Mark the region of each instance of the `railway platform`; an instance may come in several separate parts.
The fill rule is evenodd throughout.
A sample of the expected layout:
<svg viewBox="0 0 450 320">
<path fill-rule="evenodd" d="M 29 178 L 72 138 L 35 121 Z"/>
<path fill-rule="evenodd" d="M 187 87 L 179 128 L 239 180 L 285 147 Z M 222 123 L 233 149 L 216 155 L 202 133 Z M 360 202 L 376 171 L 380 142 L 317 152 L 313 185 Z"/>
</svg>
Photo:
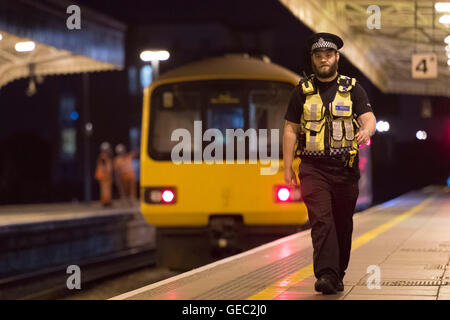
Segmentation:
<svg viewBox="0 0 450 320">
<path fill-rule="evenodd" d="M 113 300 L 324 300 L 450 300 L 450 187 L 431 186 L 420 190 L 408 193 L 385 203 L 368 209 L 354 216 L 354 227 L 351 258 L 344 280 L 344 291 L 333 295 L 324 295 L 314 291 L 314 281 L 312 260 L 313 254 L 310 230 L 303 231 L 247 251 L 181 274 L 142 288 L 111 298 Z"/>
</svg>

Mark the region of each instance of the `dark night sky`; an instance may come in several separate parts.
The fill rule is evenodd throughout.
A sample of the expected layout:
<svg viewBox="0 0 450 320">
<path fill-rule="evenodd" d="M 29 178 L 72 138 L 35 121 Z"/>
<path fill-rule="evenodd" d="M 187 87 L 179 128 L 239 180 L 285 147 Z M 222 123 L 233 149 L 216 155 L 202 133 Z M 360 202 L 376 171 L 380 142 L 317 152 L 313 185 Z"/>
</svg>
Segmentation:
<svg viewBox="0 0 450 320">
<path fill-rule="evenodd" d="M 126 67 L 140 67 L 139 51 L 148 47 L 163 47 L 171 52 L 171 60 L 161 63 L 162 72 L 183 64 L 208 56 L 230 52 L 241 52 L 266 54 L 272 61 L 299 73 L 303 70 L 310 72 L 308 57 L 305 53 L 305 40 L 313 33 L 276 0 L 179 0 L 159 1 L 137 0 L 120 1 L 100 0 L 76 0 L 82 9 L 88 7 L 125 23 L 129 26 L 126 38 Z M 82 199 L 82 148 L 81 121 L 74 122 L 77 129 L 77 157 L 72 161 L 61 161 L 58 156 L 60 148 L 58 110 L 59 99 L 62 94 L 72 94 L 76 99 L 76 107 L 82 120 L 81 93 L 81 75 L 47 77 L 42 85 L 38 85 L 38 93 L 30 98 L 24 94 L 28 81 L 24 79 L 13 82 L 0 90 L 0 102 L 7 114 L 0 119 L 0 147 L 10 152 L 0 157 L 0 203 L 15 203 L 61 201 L 69 201 L 73 198 Z M 339 67 L 341 73 L 356 77 L 366 90 L 377 118 L 390 121 L 392 129 L 389 135 L 376 135 L 372 141 L 373 148 L 375 201 L 386 200 L 405 192 L 432 183 L 444 183 L 449 172 L 450 146 L 450 99 L 432 97 L 433 111 L 437 120 L 421 119 L 419 114 L 422 96 L 384 95 L 346 59 L 341 59 Z M 140 126 L 141 95 L 129 95 L 127 69 L 120 72 L 95 73 L 90 75 L 90 91 L 91 119 L 94 125 L 91 149 L 91 162 L 94 167 L 98 144 L 107 139 L 114 145 L 128 140 L 128 128 Z M 414 139 L 415 131 L 419 126 L 435 132 L 425 144 Z M 412 138 L 404 140 L 400 138 L 405 133 Z M 94 199 L 98 194 L 93 183 Z"/>
</svg>

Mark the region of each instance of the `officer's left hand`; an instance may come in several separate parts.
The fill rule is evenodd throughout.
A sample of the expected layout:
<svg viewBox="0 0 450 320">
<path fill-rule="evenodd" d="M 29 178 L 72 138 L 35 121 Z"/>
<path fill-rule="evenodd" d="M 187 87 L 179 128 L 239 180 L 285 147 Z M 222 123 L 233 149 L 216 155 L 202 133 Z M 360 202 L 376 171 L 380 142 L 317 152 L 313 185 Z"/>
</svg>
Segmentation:
<svg viewBox="0 0 450 320">
<path fill-rule="evenodd" d="M 360 145 L 366 145 L 368 142 L 370 138 L 370 136 L 367 130 L 365 129 L 361 130 L 356 134 L 357 143 Z"/>
</svg>

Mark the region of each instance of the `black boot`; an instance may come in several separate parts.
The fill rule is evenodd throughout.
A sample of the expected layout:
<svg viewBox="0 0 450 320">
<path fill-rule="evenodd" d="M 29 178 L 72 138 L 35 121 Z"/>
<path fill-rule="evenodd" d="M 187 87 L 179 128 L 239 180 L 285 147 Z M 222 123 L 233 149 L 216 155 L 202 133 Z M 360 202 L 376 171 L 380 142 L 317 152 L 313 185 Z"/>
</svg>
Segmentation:
<svg viewBox="0 0 450 320">
<path fill-rule="evenodd" d="M 337 284 L 337 291 L 340 292 L 344 291 L 344 285 L 342 280 L 339 280 Z"/>
<path fill-rule="evenodd" d="M 316 281 L 315 286 L 315 290 L 324 294 L 336 294 L 337 292 L 337 281 L 332 277 L 328 275 L 323 275 Z"/>
</svg>

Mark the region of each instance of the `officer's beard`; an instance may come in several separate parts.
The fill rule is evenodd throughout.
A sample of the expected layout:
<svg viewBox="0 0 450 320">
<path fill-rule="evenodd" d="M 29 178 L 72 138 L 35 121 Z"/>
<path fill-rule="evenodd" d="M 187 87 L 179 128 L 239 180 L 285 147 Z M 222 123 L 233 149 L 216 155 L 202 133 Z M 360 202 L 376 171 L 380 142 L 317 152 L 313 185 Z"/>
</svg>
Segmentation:
<svg viewBox="0 0 450 320">
<path fill-rule="evenodd" d="M 330 68 L 317 68 L 317 67 L 313 61 L 312 64 L 312 68 L 315 75 L 320 78 L 329 78 L 336 74 L 338 66 L 338 62 L 336 59 L 335 62 L 328 67 Z M 323 70 L 325 71 L 320 71 Z"/>
</svg>

